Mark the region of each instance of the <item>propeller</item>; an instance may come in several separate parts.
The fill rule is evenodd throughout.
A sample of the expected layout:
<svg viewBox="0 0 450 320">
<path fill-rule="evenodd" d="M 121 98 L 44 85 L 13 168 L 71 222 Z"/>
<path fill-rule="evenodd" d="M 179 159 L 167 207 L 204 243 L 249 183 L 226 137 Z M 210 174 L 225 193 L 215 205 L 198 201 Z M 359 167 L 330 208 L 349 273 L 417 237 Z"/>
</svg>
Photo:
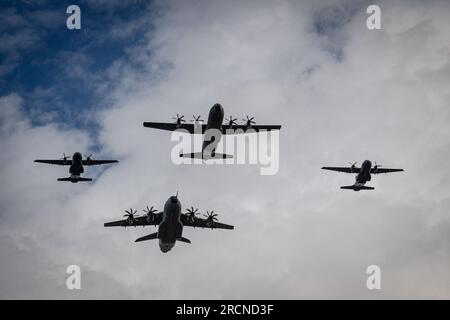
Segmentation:
<svg viewBox="0 0 450 320">
<path fill-rule="evenodd" d="M 135 216 L 134 216 L 137 212 L 138 211 L 133 211 L 133 210 L 131 207 L 130 210 L 125 210 L 126 214 L 123 216 L 126 217 L 129 225 L 132 225 L 135 221 Z"/>
<path fill-rule="evenodd" d="M 379 169 L 378 168 L 382 167 L 382 165 L 378 165 L 375 161 L 375 164 L 373 168 L 375 172 Z"/>
<path fill-rule="evenodd" d="M 182 115 L 176 114 L 176 117 L 171 118 L 173 119 L 177 122 L 175 122 L 179 127 L 183 121 L 184 122 L 186 121 L 183 119 L 184 117 L 184 115 Z"/>
<path fill-rule="evenodd" d="M 193 115 L 193 120 L 190 120 L 197 123 L 198 122 L 202 122 L 205 120 L 201 119 L 201 116 L 200 115 L 196 117 Z"/>
<path fill-rule="evenodd" d="M 90 162 L 92 155 L 93 154 L 88 155 L 88 156 L 84 154 L 85 158 L 86 158 L 86 162 Z"/>
<path fill-rule="evenodd" d="M 353 169 L 354 170 L 357 163 L 358 162 L 350 163 L 352 162 L 349 163 L 351 167 L 350 168 L 353 173 Z"/>
<path fill-rule="evenodd" d="M 226 119 L 228 122 L 228 126 L 236 125 L 236 122 L 237 118 L 233 118 L 230 114 L 230 117 L 227 119 Z"/>
<path fill-rule="evenodd" d="M 246 122 L 246 126 L 249 127 L 253 124 L 255 124 L 255 121 L 253 121 L 254 117 L 249 118 L 248 114 L 246 117 L 247 118 L 242 120 Z"/>
<path fill-rule="evenodd" d="M 192 222 L 195 221 L 195 216 L 201 214 L 198 212 L 198 208 L 191 207 L 190 209 L 187 209 L 187 215 L 188 217 Z"/>
<path fill-rule="evenodd" d="M 206 221 L 207 226 L 211 226 L 214 222 L 215 221 L 217 221 L 218 214 L 214 214 L 214 210 L 210 211 L 212 212 L 207 211 L 207 214 L 204 214 L 204 218 L 205 216 L 207 223 Z"/>
<path fill-rule="evenodd" d="M 70 158 L 70 156 L 66 156 L 64 152 L 63 154 L 63 158 L 59 159 L 62 160 L 65 162 Z"/>
<path fill-rule="evenodd" d="M 148 223 L 149 222 L 154 222 L 156 217 L 155 213 L 158 211 L 156 210 L 152 205 L 150 209 L 148 206 L 143 210 L 146 214 Z"/>
</svg>

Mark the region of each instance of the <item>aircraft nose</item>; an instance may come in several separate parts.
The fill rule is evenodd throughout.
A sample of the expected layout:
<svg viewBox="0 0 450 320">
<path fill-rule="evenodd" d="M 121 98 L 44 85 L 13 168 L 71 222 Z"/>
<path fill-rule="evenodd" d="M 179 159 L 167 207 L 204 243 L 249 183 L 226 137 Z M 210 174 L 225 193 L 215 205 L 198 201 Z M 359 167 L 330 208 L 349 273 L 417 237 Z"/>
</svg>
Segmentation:
<svg viewBox="0 0 450 320">
<path fill-rule="evenodd" d="M 173 196 L 171 198 L 171 202 L 173 203 L 177 203 L 178 201 L 177 197 Z"/>
<path fill-rule="evenodd" d="M 172 249 L 172 246 L 170 244 L 164 243 L 162 244 L 160 244 L 160 250 L 164 253 L 166 253 Z"/>
<path fill-rule="evenodd" d="M 222 104 L 217 103 L 214 105 L 214 109 L 218 111 L 219 111 L 223 109 L 221 105 Z"/>
</svg>

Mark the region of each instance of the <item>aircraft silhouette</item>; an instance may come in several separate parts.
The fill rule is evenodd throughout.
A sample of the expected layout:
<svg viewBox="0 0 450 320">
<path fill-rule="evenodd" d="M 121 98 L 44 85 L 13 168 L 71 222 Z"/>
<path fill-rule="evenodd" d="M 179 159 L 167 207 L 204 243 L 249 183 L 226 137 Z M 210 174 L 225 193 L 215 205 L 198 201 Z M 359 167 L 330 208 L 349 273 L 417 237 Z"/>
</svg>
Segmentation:
<svg viewBox="0 0 450 320">
<path fill-rule="evenodd" d="M 381 168 L 381 165 L 375 164 L 372 168 L 372 162 L 368 160 L 365 160 L 360 168 L 356 167 L 356 162 L 349 167 L 322 167 L 322 169 L 335 171 L 347 173 L 356 173 L 357 175 L 355 179 L 355 184 L 350 186 L 341 186 L 341 189 L 348 189 L 356 191 L 365 190 L 374 190 L 374 187 L 365 186 L 366 181 L 371 181 L 371 174 L 376 174 L 385 173 L 405 171 L 402 169 L 393 169 Z"/>
<path fill-rule="evenodd" d="M 81 181 L 92 181 L 92 178 L 83 178 L 80 174 L 84 172 L 83 166 L 97 165 L 113 163 L 117 163 L 117 160 L 96 160 L 92 159 L 92 155 L 86 156 L 86 159 L 83 158 L 80 152 L 75 152 L 73 155 L 71 160 L 64 154 L 63 159 L 53 160 L 36 160 L 33 162 L 42 163 L 57 165 L 66 165 L 70 166 L 69 171 L 71 175 L 70 177 L 56 179 L 59 181 L 66 181 L 74 183 Z"/>
<path fill-rule="evenodd" d="M 105 223 L 104 226 L 109 227 L 119 226 L 123 227 L 134 226 L 144 226 L 151 225 L 158 226 L 158 232 L 153 233 L 135 240 L 135 242 L 139 242 L 148 240 L 159 239 L 160 250 L 165 253 L 171 250 L 177 241 L 192 243 L 187 239 L 182 236 L 184 226 L 215 229 L 227 229 L 231 230 L 235 228 L 233 226 L 217 222 L 217 215 L 212 211 L 204 215 L 204 219 L 196 216 L 200 214 L 193 206 L 185 213 L 181 213 L 182 207 L 177 195 L 171 197 L 166 201 L 163 212 L 156 211 L 153 206 L 149 209 L 148 205 L 143 216 L 134 216 L 137 212 L 132 209 L 126 210 L 125 219 L 117 221 Z"/>
<path fill-rule="evenodd" d="M 205 133 L 211 129 L 216 129 L 219 134 L 233 134 L 258 132 L 262 130 L 280 130 L 282 125 L 255 125 L 254 117 L 246 116 L 245 123 L 241 125 L 236 124 L 236 119 L 231 116 L 227 119 L 227 123 L 223 124 L 224 116 L 224 110 L 221 104 L 217 103 L 210 108 L 208 119 L 206 124 L 201 123 L 200 115 L 197 117 L 193 116 L 193 123 L 185 123 L 184 116 L 178 114 L 172 118 L 176 121 L 173 123 L 147 122 L 143 123 L 144 127 L 172 131 L 179 129 L 183 129 L 192 134 L 203 134 L 203 144 L 201 152 L 184 154 L 179 155 L 182 157 L 205 159 L 203 160 L 218 158 L 233 158 L 229 155 L 216 153 L 214 148 L 210 150 L 204 150 L 216 140 L 207 141 L 205 138 Z M 221 135 L 218 138 L 220 142 Z"/>
</svg>

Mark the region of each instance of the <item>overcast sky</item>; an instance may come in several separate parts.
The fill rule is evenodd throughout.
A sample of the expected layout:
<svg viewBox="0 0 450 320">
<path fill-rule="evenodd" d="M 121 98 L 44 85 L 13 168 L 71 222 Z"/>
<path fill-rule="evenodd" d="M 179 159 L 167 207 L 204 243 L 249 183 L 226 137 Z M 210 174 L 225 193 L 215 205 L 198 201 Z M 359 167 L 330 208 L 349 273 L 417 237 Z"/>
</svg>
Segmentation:
<svg viewBox="0 0 450 320">
<path fill-rule="evenodd" d="M 368 1 L 93 1 L 48 2 L 44 0 L 1 5 L 0 48 L 0 175 L 2 183 L 0 198 L 0 298 L 220 299 L 381 298 L 450 298 L 450 172 L 447 165 L 450 154 L 449 106 L 450 100 L 450 1 L 375 1 L 381 8 L 382 30 L 368 30 L 366 25 Z M 142 121 L 171 121 L 176 113 L 206 117 L 211 106 L 220 101 L 227 116 L 244 117 L 251 114 L 259 124 L 280 124 L 280 170 L 275 176 L 261 176 L 259 165 L 175 165 L 169 160 L 172 147 L 169 132 L 142 128 Z M 157 241 L 134 243 L 135 238 L 157 231 L 153 228 L 104 228 L 102 223 L 119 219 L 130 206 L 140 212 L 146 205 L 162 208 L 167 198 L 178 190 L 183 207 L 197 206 L 202 212 L 214 209 L 222 222 L 236 225 L 233 231 L 184 228 L 184 234 L 193 244 L 178 243 L 167 255 L 160 252 Z M 68 175 L 68 168 L 32 163 L 36 158 L 57 158 L 77 151 L 94 154 L 94 158 L 118 158 L 119 164 L 86 170 L 85 177 L 95 177 L 94 183 L 60 183 L 55 180 Z M 388 167 L 403 167 L 406 172 L 376 176 L 367 184 L 376 188 L 372 191 L 351 192 L 338 187 L 354 183 L 354 176 L 320 170 L 321 166 L 344 166 L 368 159 Z M 82 290 L 66 290 L 66 267 L 73 264 L 82 267 Z M 77 3 L 81 9 L 81 30 L 68 31 L 65 26 L 67 5 Z M 381 267 L 382 290 L 366 289 L 366 267 L 375 264 Z"/>
</svg>

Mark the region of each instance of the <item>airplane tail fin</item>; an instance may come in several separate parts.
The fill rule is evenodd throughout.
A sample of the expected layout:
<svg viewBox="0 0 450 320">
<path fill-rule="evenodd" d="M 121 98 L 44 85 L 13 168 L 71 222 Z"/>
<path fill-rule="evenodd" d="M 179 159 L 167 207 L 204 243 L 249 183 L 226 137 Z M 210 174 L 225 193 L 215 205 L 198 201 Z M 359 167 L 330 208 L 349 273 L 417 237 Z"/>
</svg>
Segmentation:
<svg viewBox="0 0 450 320">
<path fill-rule="evenodd" d="M 135 240 L 135 242 L 139 242 L 149 240 L 157 239 L 158 237 L 158 233 L 156 232 L 151 234 L 150 234 L 146 236 L 141 237 Z"/>
<path fill-rule="evenodd" d="M 176 240 L 178 241 L 183 242 L 191 244 L 191 241 L 189 239 L 182 237 L 181 237 Z"/>
<path fill-rule="evenodd" d="M 84 178 L 80 177 L 76 178 L 66 177 L 68 178 L 58 178 L 57 181 L 71 182 L 73 183 L 85 181 L 92 181 L 92 179 L 90 178 Z"/>
<path fill-rule="evenodd" d="M 366 186 L 350 185 L 352 186 L 341 186 L 341 189 L 347 189 L 356 191 L 365 190 L 373 190 L 376 188 L 372 187 Z"/>
<path fill-rule="evenodd" d="M 205 154 L 202 152 L 196 152 L 198 153 L 194 153 L 180 154 L 180 157 L 196 159 L 201 159 L 205 160 L 214 159 L 229 159 L 234 157 L 231 155 L 223 154 L 219 153 L 215 153 L 214 156 Z"/>
</svg>

